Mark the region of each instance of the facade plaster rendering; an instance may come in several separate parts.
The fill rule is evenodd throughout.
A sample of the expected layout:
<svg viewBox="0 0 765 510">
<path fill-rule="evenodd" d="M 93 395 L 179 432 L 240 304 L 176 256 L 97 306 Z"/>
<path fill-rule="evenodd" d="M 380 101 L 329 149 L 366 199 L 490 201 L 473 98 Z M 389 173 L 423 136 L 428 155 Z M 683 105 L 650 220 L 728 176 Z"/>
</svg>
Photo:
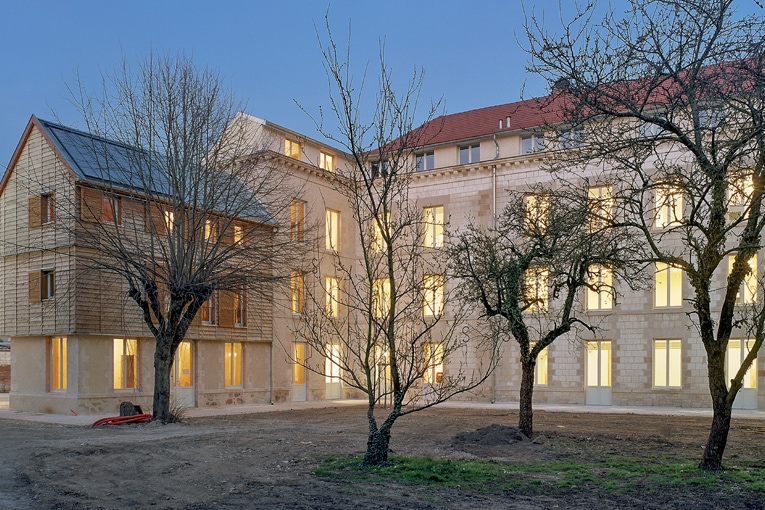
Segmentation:
<svg viewBox="0 0 765 510">
<path fill-rule="evenodd" d="M 75 194 L 98 183 L 88 181 L 67 151 L 60 133 L 83 137 L 89 135 L 31 118 L 0 186 L 0 219 L 3 237 L 0 335 L 12 338 L 11 410 L 56 413 L 106 413 L 116 411 L 120 401 L 129 400 L 145 405 L 151 401 L 153 340 L 119 282 L 104 275 L 94 276 L 78 263 L 77 240 L 53 227 L 65 217 L 57 208 L 76 203 Z M 221 305 L 219 322 L 192 326 L 178 355 L 173 383 L 177 396 L 186 406 L 210 406 L 361 397 L 331 373 L 317 374 L 301 366 L 321 357 L 293 334 L 307 305 L 307 293 L 344 291 L 333 280 L 332 256 L 351 262 L 361 256 L 350 207 L 332 185 L 336 169 L 347 164 L 348 154 L 267 121 L 243 113 L 239 118 L 254 133 L 268 138 L 271 158 L 293 185 L 290 215 L 278 228 L 289 229 L 294 243 L 307 246 L 308 257 L 296 258 L 288 276 L 268 294 L 247 295 L 245 319 Z M 642 406 L 710 407 L 704 347 L 687 318 L 689 286 L 683 273 L 671 266 L 647 267 L 644 290 L 633 291 L 618 286 L 617 299 L 594 292 L 581 294 L 579 308 L 601 326 L 598 335 L 560 338 L 538 358 L 534 400 L 541 403 Z M 444 233 L 458 230 L 469 222 L 490 227 L 508 202 L 506 190 L 530 192 L 534 185 L 554 182 L 542 162 L 567 147 L 552 147 L 544 127 L 559 120 L 554 105 L 540 111 L 540 100 L 529 100 L 438 117 L 418 129 L 429 132 L 427 144 L 412 151 L 413 178 L 409 196 L 423 211 L 430 229 L 422 240 L 439 249 L 448 238 Z M 517 344 L 506 342 L 496 372 L 477 390 L 458 398 L 486 402 L 517 402 L 521 374 Z M 765 366 L 758 357 L 744 381 L 735 406 L 750 409 L 765 408 L 765 393 L 760 388 Z M 728 369 L 737 370 L 750 342 L 743 331 L 738 331 L 728 348 Z M 426 375 L 425 384 L 436 384 L 451 371 L 448 357 Z M 596 182 L 593 175 L 591 194 L 609 193 L 608 185 Z M 743 288 L 741 302 L 758 299 L 758 292 Z M 226 365 L 233 354 L 244 358 L 240 365 Z M 477 310 L 469 320 L 481 321 Z M 718 274 L 721 287 L 727 275 Z M 587 143 L 575 137 L 571 143 Z"/>
</svg>

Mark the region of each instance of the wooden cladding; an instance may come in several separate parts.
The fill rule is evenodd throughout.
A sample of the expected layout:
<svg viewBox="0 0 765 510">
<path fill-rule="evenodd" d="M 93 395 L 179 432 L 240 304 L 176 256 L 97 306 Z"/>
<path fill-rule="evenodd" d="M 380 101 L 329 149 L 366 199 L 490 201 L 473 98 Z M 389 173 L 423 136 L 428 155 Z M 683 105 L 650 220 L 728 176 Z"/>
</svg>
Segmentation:
<svg viewBox="0 0 765 510">
<path fill-rule="evenodd" d="M 31 228 L 36 228 L 53 221 L 55 219 L 54 194 L 52 193 L 46 193 L 48 194 L 33 195 L 28 198 L 28 226 Z"/>
<path fill-rule="evenodd" d="M 93 223 L 98 222 L 101 220 L 102 211 L 104 196 L 102 192 L 98 190 L 90 188 L 80 188 L 80 203 L 81 207 L 80 212 L 80 218 L 84 221 Z"/>
<path fill-rule="evenodd" d="M 238 292 L 226 291 L 217 291 L 200 308 L 192 321 L 192 325 L 197 326 L 208 326 L 226 328 L 245 327 L 246 295 L 243 291 Z"/>
<path fill-rule="evenodd" d="M 39 270 L 28 272 L 29 295 L 28 297 L 30 303 L 36 303 L 44 300 L 53 298 L 55 295 L 55 272 L 51 269 L 46 269 L 44 270 Z"/>
</svg>

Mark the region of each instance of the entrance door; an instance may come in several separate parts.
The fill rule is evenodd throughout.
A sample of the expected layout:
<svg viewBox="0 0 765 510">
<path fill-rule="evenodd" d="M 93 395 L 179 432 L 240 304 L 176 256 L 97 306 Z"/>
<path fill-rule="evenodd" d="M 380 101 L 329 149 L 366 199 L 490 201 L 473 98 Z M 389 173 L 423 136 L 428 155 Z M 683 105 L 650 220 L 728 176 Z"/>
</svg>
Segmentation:
<svg viewBox="0 0 765 510">
<path fill-rule="evenodd" d="M 325 378 L 326 390 L 325 399 L 338 399 L 342 397 L 342 390 L 340 376 L 340 370 L 341 348 L 340 344 L 328 344 L 326 345 Z"/>
<path fill-rule="evenodd" d="M 589 405 L 611 405 L 611 341 L 605 340 L 587 341 L 586 372 L 586 388 L 585 403 Z"/>
<path fill-rule="evenodd" d="M 183 341 L 180 344 L 176 352 L 173 374 L 174 374 L 173 389 L 175 401 L 176 405 L 189 408 L 196 407 L 194 380 L 193 346 L 191 342 Z"/>
<path fill-rule="evenodd" d="M 752 364 L 744 376 L 742 383 L 744 384 L 736 396 L 733 407 L 739 409 L 758 409 L 757 375 L 757 361 L 756 357 Z M 744 359 L 748 354 L 755 341 L 751 339 L 730 339 L 728 345 L 726 369 L 727 373 L 726 381 L 730 381 L 738 371 Z"/>
<path fill-rule="evenodd" d="M 293 380 L 292 401 L 307 401 L 306 380 L 306 370 L 304 364 L 306 359 L 305 357 L 306 343 L 294 343 L 293 354 L 294 363 L 293 368 Z"/>
</svg>

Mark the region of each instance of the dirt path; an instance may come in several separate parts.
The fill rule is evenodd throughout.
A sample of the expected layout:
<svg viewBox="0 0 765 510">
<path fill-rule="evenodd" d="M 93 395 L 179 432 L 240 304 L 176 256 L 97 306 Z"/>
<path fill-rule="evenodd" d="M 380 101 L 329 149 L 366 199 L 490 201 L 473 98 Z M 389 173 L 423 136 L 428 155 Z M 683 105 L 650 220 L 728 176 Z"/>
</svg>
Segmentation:
<svg viewBox="0 0 765 510">
<path fill-rule="evenodd" d="M 605 496 L 574 488 L 537 495 L 464 492 L 458 489 L 437 489 L 390 484 L 350 484 L 316 477 L 312 473 L 320 461 L 330 455 L 350 455 L 364 452 L 366 426 L 363 407 L 343 407 L 191 419 L 184 424 L 128 426 L 97 429 L 0 420 L 0 476 L 5 481 L 0 496 L 0 509 L 53 508 L 413 508 L 716 508 L 765 508 L 763 500 L 722 495 L 714 502 L 707 493 L 677 495 L 635 492 Z M 486 458 L 506 462 L 521 462 L 534 459 L 593 460 L 615 453 L 647 462 L 658 457 L 697 461 L 709 422 L 707 418 L 535 412 L 537 441 L 508 442 L 508 425 L 516 425 L 517 412 L 451 408 L 431 410 L 402 418 L 394 427 L 391 446 L 395 454 L 430 456 L 440 458 Z M 735 420 L 725 459 L 765 459 L 765 423 L 753 420 Z"/>
</svg>

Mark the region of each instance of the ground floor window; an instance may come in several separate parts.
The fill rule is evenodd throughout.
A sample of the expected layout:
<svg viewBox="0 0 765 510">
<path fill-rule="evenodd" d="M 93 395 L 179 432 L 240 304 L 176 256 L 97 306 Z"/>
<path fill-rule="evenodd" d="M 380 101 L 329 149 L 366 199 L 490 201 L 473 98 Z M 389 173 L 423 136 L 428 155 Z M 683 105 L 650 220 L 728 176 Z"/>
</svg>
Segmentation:
<svg viewBox="0 0 765 510">
<path fill-rule="evenodd" d="M 226 387 L 242 387 L 242 366 L 243 362 L 242 351 L 242 343 L 238 342 L 226 342 L 224 349 L 224 360 L 225 364 L 224 371 L 224 382 Z"/>
<path fill-rule="evenodd" d="M 587 341 L 587 348 L 586 370 L 587 378 L 587 387 L 611 387 L 611 341 L 607 340 L 599 340 L 597 341 Z"/>
<path fill-rule="evenodd" d="M 325 352 L 326 353 L 325 368 L 325 379 L 327 383 L 338 383 L 340 380 L 341 344 L 327 344 Z"/>
<path fill-rule="evenodd" d="M 176 372 L 176 387 L 193 387 L 193 371 L 192 348 L 191 343 L 187 341 L 183 341 L 179 345 L 176 352 L 175 362 Z"/>
<path fill-rule="evenodd" d="M 443 348 L 442 344 L 428 343 L 424 345 L 424 359 L 427 367 L 424 376 L 424 384 L 439 384 L 442 382 L 443 374 Z"/>
<path fill-rule="evenodd" d="M 535 366 L 534 383 L 536 385 L 548 385 L 548 348 L 544 347 L 538 354 Z M 533 345 L 530 347 L 533 348 Z"/>
<path fill-rule="evenodd" d="M 654 376 L 654 382 L 653 386 L 656 388 L 681 388 L 681 373 L 682 369 L 681 350 L 681 340 L 675 339 L 673 340 L 654 340 L 654 368 L 653 372 Z"/>
<path fill-rule="evenodd" d="M 114 389 L 136 389 L 138 380 L 138 341 L 135 339 L 114 338 L 113 343 L 113 385 Z"/>
<path fill-rule="evenodd" d="M 754 339 L 730 339 L 728 345 L 726 369 L 727 373 L 726 379 L 729 385 L 729 381 L 734 378 L 741 366 L 744 359 L 749 353 L 754 344 Z M 744 388 L 748 389 L 757 387 L 757 359 L 755 358 L 744 376 L 742 383 Z"/>
<path fill-rule="evenodd" d="M 49 349 L 50 379 L 50 390 L 65 390 L 67 387 L 67 341 L 66 337 L 54 337 L 50 339 Z"/>
<path fill-rule="evenodd" d="M 300 385 L 305 384 L 305 366 L 306 356 L 305 352 L 306 346 L 304 343 L 295 343 L 294 348 L 293 383 L 294 384 Z"/>
</svg>

